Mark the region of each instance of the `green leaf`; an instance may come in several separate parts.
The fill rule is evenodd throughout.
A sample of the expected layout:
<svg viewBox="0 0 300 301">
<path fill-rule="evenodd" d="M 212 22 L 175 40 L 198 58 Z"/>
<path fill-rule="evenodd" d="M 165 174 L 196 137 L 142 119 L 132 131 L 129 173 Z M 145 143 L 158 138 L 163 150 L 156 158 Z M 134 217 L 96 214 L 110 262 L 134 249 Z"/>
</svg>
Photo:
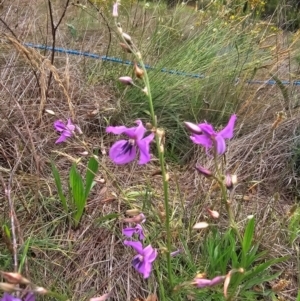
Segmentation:
<svg viewBox="0 0 300 301">
<path fill-rule="evenodd" d="M 63 193 L 62 188 L 62 186 L 60 176 L 58 171 L 54 163 L 52 161 L 51 164 L 52 173 L 54 177 L 55 182 L 59 197 L 61 201 L 63 208 L 64 209 L 67 214 L 68 212 L 68 207 L 66 198 Z"/>
<path fill-rule="evenodd" d="M 243 255 L 242 260 L 242 264 L 244 267 L 247 260 L 247 254 L 251 247 L 254 233 L 255 225 L 255 221 L 254 217 L 252 218 L 251 218 L 246 226 L 246 228 L 244 234 L 242 245 L 242 251 Z"/>
<path fill-rule="evenodd" d="M 98 172 L 98 161 L 93 157 L 91 157 L 88 163 L 88 165 L 86 175 L 86 184 L 85 193 L 85 197 L 88 198 L 88 196 L 92 187 L 93 183 L 95 177 L 97 172 Z"/>
<path fill-rule="evenodd" d="M 288 256 L 286 256 L 284 257 L 278 258 L 269 260 L 255 267 L 251 270 L 246 272 L 244 278 L 243 276 L 243 281 L 246 280 L 251 279 L 259 275 L 266 270 L 271 266 L 278 263 L 286 260 L 287 258 L 288 260 Z"/>
<path fill-rule="evenodd" d="M 71 196 L 76 209 L 76 211 L 73 217 L 74 217 L 75 223 L 75 228 L 77 227 L 82 216 L 85 207 L 86 201 L 84 185 L 81 176 L 77 170 L 75 164 L 73 164 L 70 170 L 69 180 L 71 192 Z"/>
</svg>

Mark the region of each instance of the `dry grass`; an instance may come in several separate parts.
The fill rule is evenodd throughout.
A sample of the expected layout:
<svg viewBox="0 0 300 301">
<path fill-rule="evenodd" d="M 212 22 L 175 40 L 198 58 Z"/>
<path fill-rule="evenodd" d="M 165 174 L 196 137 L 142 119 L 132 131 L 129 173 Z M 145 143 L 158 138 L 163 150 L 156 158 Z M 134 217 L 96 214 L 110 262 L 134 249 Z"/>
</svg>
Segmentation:
<svg viewBox="0 0 300 301">
<path fill-rule="evenodd" d="M 85 299 L 113 290 L 113 300 L 132 300 L 136 297 L 145 297 L 151 292 L 144 289 L 148 285 L 131 270 L 131 252 L 123 247 L 120 231 L 125 210 L 149 201 L 149 220 L 156 221 L 161 212 L 162 190 L 159 176 L 150 177 L 157 169 L 156 159 L 144 169 L 136 165 L 116 167 L 109 160 L 106 154 L 110 142 L 103 132 L 111 116 L 118 116 L 119 111 L 117 94 L 112 83 L 95 83 L 93 76 L 90 85 L 86 79 L 94 62 L 87 59 L 57 55 L 55 67 L 50 64 L 48 57 L 35 50 L 24 47 L 20 41 L 30 38 L 37 42 L 48 34 L 42 31 L 44 21 L 41 12 L 46 11 L 43 2 L 21 1 L 7 7 L 3 19 L 19 22 L 15 31 L 17 39 L 2 29 L 1 39 L 0 110 L 0 157 L 1 177 L 4 183 L 11 183 L 17 221 L 17 237 L 21 252 L 26 241 L 30 241 L 30 249 L 25 266 L 25 274 L 40 285 L 66 293 L 74 300 Z M 289 245 L 286 228 L 288 211 L 294 203 L 295 191 L 298 187 L 299 176 L 293 167 L 293 146 L 299 143 L 299 111 L 291 102 L 286 111 L 286 103 L 279 88 L 275 87 L 249 88 L 249 97 L 240 110 L 236 138 L 231 142 L 227 158 L 229 172 L 238 174 L 239 182 L 235 207 L 236 213 L 242 221 L 249 214 L 257 213 L 258 226 L 257 239 L 263 238 L 263 248 L 270 251 L 270 257 L 290 255 L 290 260 L 276 267 L 285 271 L 281 278 L 291 282 L 281 294 L 289 301 L 297 294 L 297 253 Z M 100 171 L 98 178 L 106 180 L 97 184 L 89 200 L 81 227 L 76 231 L 70 228 L 58 202 L 49 165 L 50 160 L 54 158 L 63 179 L 67 177 L 68 169 L 85 148 L 74 139 L 63 146 L 53 146 L 57 136 L 53 129 L 53 120 L 73 117 L 75 122 L 80 125 L 85 135 L 81 138 L 91 150 L 100 149 Z M 170 167 L 171 202 L 173 210 L 187 220 L 205 217 L 206 206 L 215 206 L 217 196 L 214 185 L 200 177 L 192 169 L 196 160 L 209 167 L 212 163 L 202 154 L 195 152 L 195 158 L 182 170 L 175 166 Z M 84 50 L 105 50 L 104 44 L 97 46 L 106 40 L 106 36 L 91 32 L 85 32 L 76 43 L 82 43 Z M 3 191 L 0 195 L 2 223 L 8 221 L 8 207 Z M 277 111 L 285 111 L 288 117 L 273 128 Z M 47 79 L 51 71 L 55 75 L 51 88 L 47 92 Z M 130 191 L 139 192 L 142 196 L 135 202 L 128 196 Z M 65 29 L 58 34 L 61 42 L 69 40 Z M 181 225 L 174 220 L 171 226 L 176 234 Z M 111 213 L 117 213 L 119 217 L 106 220 L 101 219 Z M 56 116 L 46 114 L 45 109 L 55 110 Z M 148 201 L 143 195 L 144 191 L 152 191 Z M 296 88 L 288 87 L 290 95 L 298 92 Z M 174 234 L 174 243 L 179 244 Z M 156 287 L 155 282 L 147 287 Z M 200 203 L 205 200 L 205 207 Z M 60 7 L 55 13 L 59 14 Z"/>
</svg>

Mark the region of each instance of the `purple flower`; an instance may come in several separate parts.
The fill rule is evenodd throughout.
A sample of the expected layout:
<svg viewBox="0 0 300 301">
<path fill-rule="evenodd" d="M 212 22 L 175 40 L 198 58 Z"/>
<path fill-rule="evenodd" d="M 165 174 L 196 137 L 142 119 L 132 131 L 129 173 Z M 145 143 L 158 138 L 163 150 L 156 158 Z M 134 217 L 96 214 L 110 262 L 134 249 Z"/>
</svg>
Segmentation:
<svg viewBox="0 0 300 301">
<path fill-rule="evenodd" d="M 54 127 L 57 131 L 61 133 L 61 136 L 57 139 L 55 143 L 57 144 L 66 141 L 66 139 L 72 136 L 77 128 L 77 126 L 73 124 L 70 118 L 69 118 L 66 124 L 60 120 L 55 121 L 54 123 Z"/>
<path fill-rule="evenodd" d="M 137 224 L 134 228 L 130 228 L 130 227 L 123 229 L 122 233 L 124 233 L 122 234 L 128 237 L 132 237 L 135 233 L 136 234 L 139 236 L 139 240 L 144 240 L 145 237 L 144 234 L 142 226 L 139 224 Z"/>
<path fill-rule="evenodd" d="M 200 278 L 195 278 L 193 284 L 195 284 L 198 288 L 202 288 L 209 287 L 219 284 L 223 282 L 225 278 L 225 276 L 217 276 L 212 279 Z"/>
<path fill-rule="evenodd" d="M 143 125 L 141 120 L 137 120 L 136 122 L 138 126 L 134 127 L 128 128 L 124 126 L 117 126 L 115 127 L 111 126 L 107 127 L 106 132 L 116 134 L 125 134 L 131 139 L 127 140 L 120 140 L 114 143 L 110 149 L 109 154 L 112 161 L 117 164 L 125 164 L 135 160 L 137 148 L 140 154 L 139 164 L 147 164 L 150 160 L 150 144 L 154 137 L 153 133 L 145 137 L 143 136 L 147 130 Z"/>
<path fill-rule="evenodd" d="M 216 132 L 211 124 L 205 123 L 198 124 L 198 128 L 200 129 L 199 133 L 197 131 L 193 130 L 192 131 L 192 136 L 190 136 L 191 140 L 196 144 L 198 144 L 203 145 L 207 150 L 215 145 L 216 145 L 216 150 L 219 155 L 220 155 L 224 154 L 226 150 L 226 146 L 225 139 L 231 139 L 233 136 L 233 132 L 236 119 L 236 115 L 234 113 L 230 118 L 229 122 L 228 123 L 221 131 L 217 132 Z M 194 127 L 195 125 L 191 127 L 189 122 L 189 128 L 195 128 Z M 198 134 L 200 133 L 201 130 L 201 134 Z"/>
<path fill-rule="evenodd" d="M 0 300 L 1 301 L 22 301 L 22 300 L 11 295 L 7 293 L 4 293 L 3 297 Z M 33 293 L 28 293 L 25 298 L 24 301 L 35 301 L 35 297 Z"/>
<path fill-rule="evenodd" d="M 144 248 L 143 247 L 141 242 L 127 241 L 125 239 L 124 243 L 126 246 L 130 246 L 134 248 L 138 254 L 133 258 L 132 263 L 133 267 L 140 273 L 143 274 L 143 275 L 145 279 L 149 277 L 152 269 L 152 264 L 156 258 L 157 256 L 157 250 L 151 247 L 153 246 L 149 245 Z"/>
</svg>

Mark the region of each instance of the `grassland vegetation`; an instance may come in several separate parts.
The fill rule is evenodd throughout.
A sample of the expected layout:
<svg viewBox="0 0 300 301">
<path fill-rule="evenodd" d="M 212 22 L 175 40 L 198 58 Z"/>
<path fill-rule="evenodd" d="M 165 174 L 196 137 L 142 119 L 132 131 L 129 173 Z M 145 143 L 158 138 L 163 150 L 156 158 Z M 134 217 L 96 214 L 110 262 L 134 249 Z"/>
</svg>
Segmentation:
<svg viewBox="0 0 300 301">
<path fill-rule="evenodd" d="M 0 196 L 0 288 L 2 301 L 26 300 L 144 300 L 148 301 L 215 300 L 299 300 L 300 266 L 299 258 L 300 226 L 299 187 L 300 170 L 299 101 L 299 50 L 298 11 L 289 9 L 294 1 L 200 1 L 193 3 L 88 0 L 84 1 L 27 0 L 1 3 L 0 20 L 0 178 L 2 189 Z M 101 59 L 88 55 L 74 55 L 79 52 L 106 56 Z M 40 48 L 27 47 L 29 42 Z"/>
</svg>

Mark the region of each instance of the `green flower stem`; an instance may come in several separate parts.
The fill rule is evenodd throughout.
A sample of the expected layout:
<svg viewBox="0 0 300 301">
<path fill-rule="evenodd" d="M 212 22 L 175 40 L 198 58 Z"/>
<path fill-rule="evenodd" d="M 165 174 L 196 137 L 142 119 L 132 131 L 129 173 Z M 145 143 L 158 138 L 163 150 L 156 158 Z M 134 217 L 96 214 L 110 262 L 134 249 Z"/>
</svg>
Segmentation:
<svg viewBox="0 0 300 301">
<path fill-rule="evenodd" d="M 167 266 L 169 283 L 172 288 L 173 286 L 173 276 L 171 262 L 171 238 L 170 219 L 169 196 L 169 189 L 167 172 L 166 170 L 164 153 L 161 148 L 161 142 L 158 136 L 156 134 L 156 145 L 159 156 L 159 160 L 161 168 L 163 182 L 164 198 L 164 207 L 166 215 L 165 224 L 166 231 L 167 235 L 167 247 L 168 251 L 166 255 L 167 255 Z M 154 127 L 157 128 L 157 122 L 155 114 L 150 87 L 149 77 L 148 76 L 147 71 L 143 62 L 138 56 L 137 58 L 140 65 L 144 72 L 143 80 L 147 89 L 147 93 L 152 121 Z"/>
<path fill-rule="evenodd" d="M 164 148 L 163 150 L 164 145 L 161 146 L 162 140 L 156 133 L 155 137 L 156 145 L 160 163 L 162 175 L 164 196 L 164 207 L 166 215 L 165 224 L 166 231 L 167 235 L 167 247 L 168 251 L 166 255 L 167 255 L 167 262 L 168 278 L 171 289 L 173 286 L 173 277 L 171 261 L 171 239 L 170 218 L 169 197 L 169 193 L 168 176 L 165 165 Z M 135 45 L 130 40 L 130 44 L 124 37 L 121 33 L 121 36 L 123 41 L 131 51 L 137 60 L 144 73 L 142 78 L 146 88 L 146 92 L 144 92 L 148 98 L 150 113 L 154 129 L 157 129 L 158 126 L 153 103 L 149 78 L 149 77 L 140 53 Z M 119 27 L 117 23 L 116 22 L 116 26 Z"/>
<path fill-rule="evenodd" d="M 214 155 L 213 153 L 214 159 L 214 163 L 216 172 L 216 176 L 215 178 L 219 184 L 221 188 L 221 197 L 222 201 L 225 205 L 225 208 L 227 212 L 229 220 L 230 227 L 234 230 L 241 244 L 242 244 L 243 241 L 237 225 L 234 219 L 234 216 L 230 202 L 228 202 L 227 193 L 227 188 L 224 182 L 224 177 L 221 172 L 218 163 L 218 159 L 217 146 L 215 141 L 214 146 Z"/>
</svg>

